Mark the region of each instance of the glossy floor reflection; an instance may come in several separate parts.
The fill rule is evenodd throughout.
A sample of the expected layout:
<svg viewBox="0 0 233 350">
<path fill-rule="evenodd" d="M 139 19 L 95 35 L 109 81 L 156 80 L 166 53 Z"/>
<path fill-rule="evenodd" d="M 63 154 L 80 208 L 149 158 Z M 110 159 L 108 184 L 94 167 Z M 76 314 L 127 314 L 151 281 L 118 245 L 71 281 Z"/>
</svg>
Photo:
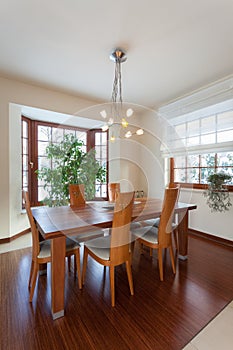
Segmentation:
<svg viewBox="0 0 233 350">
<path fill-rule="evenodd" d="M 225 350 L 229 350 L 233 349 L 233 300 L 224 308 L 225 309 L 221 312 L 204 328 L 182 349 L 184 350 L 217 350 L 221 349 Z M 29 247 L 32 245 L 31 232 L 9 243 L 4 244 L 0 244 L 0 253 L 4 253 L 23 248 Z M 96 288 L 92 287 L 96 290 Z"/>
</svg>

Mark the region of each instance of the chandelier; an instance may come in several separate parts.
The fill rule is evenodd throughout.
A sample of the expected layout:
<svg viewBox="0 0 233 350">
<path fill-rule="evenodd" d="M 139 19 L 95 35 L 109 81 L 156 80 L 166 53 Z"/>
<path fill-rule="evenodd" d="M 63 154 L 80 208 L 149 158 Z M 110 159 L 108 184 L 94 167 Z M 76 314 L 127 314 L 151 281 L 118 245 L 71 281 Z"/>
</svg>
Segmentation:
<svg viewBox="0 0 233 350">
<path fill-rule="evenodd" d="M 124 136 L 125 138 L 129 138 L 134 134 L 138 135 L 142 135 L 144 133 L 143 129 L 137 129 L 134 133 L 129 129 L 129 125 L 128 118 L 132 116 L 134 112 L 132 108 L 125 109 L 123 105 L 122 94 L 121 69 L 121 64 L 127 60 L 126 53 L 121 49 L 117 48 L 110 56 L 110 59 L 115 62 L 115 74 L 113 84 L 112 96 L 111 101 L 111 115 L 108 120 L 102 128 L 103 131 L 111 130 L 110 141 L 114 142 L 116 138 L 121 136 L 121 130 L 123 130 Z M 106 110 L 99 112 L 103 118 L 107 120 L 107 114 Z"/>
</svg>

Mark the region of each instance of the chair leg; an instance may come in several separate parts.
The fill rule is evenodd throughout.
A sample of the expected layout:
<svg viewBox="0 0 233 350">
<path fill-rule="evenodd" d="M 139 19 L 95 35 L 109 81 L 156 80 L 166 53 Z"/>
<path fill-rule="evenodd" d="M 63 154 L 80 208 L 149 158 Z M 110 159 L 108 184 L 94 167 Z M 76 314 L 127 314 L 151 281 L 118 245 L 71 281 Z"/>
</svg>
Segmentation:
<svg viewBox="0 0 233 350">
<path fill-rule="evenodd" d="M 170 256 L 171 260 L 172 268 L 174 275 L 176 273 L 176 269 L 175 264 L 173 250 L 171 244 L 169 247 Z"/>
<path fill-rule="evenodd" d="M 115 275 L 114 277 L 115 267 L 111 265 L 110 266 L 110 270 L 109 268 L 110 274 L 110 281 L 111 297 L 111 302 L 113 308 L 115 305 Z"/>
<path fill-rule="evenodd" d="M 77 261 L 76 254 L 74 254 L 74 278 L 76 276 L 77 270 Z"/>
<path fill-rule="evenodd" d="M 131 262 L 127 261 L 126 262 L 126 268 L 128 279 L 130 290 L 131 295 L 134 295 L 133 280 L 132 275 Z"/>
<path fill-rule="evenodd" d="M 69 256 L 67 257 L 68 263 L 68 270 L 70 273 L 71 269 L 71 256 Z"/>
<path fill-rule="evenodd" d="M 158 248 L 158 258 L 159 268 L 160 280 L 163 281 L 163 250 L 162 248 Z"/>
<path fill-rule="evenodd" d="M 30 275 L 29 274 L 28 288 L 30 291 L 31 285 L 32 275 L 34 267 L 34 261 L 32 260 L 31 262 Z"/>
<path fill-rule="evenodd" d="M 82 284 L 86 283 L 85 282 L 85 277 L 87 264 L 88 254 L 86 247 L 84 246 L 83 262 L 82 278 Z"/>
<path fill-rule="evenodd" d="M 136 241 L 131 242 L 131 255 L 130 253 L 131 259 L 131 265 L 132 263 L 133 256 L 134 252 L 135 242 Z"/>
<path fill-rule="evenodd" d="M 178 239 L 177 235 L 178 237 L 178 232 L 177 227 L 173 232 L 173 236 L 175 244 L 175 249 L 178 250 Z"/>
<path fill-rule="evenodd" d="M 154 249 L 150 248 L 150 256 L 154 255 L 153 254 L 153 250 Z"/>
<path fill-rule="evenodd" d="M 32 278 L 31 282 L 31 286 L 29 298 L 29 301 L 32 302 L 35 287 L 38 274 L 39 268 L 39 264 L 34 262 L 33 267 Z"/>
<path fill-rule="evenodd" d="M 75 255 L 76 264 L 75 267 L 76 265 L 75 271 L 77 268 L 78 277 L 78 281 L 79 289 L 82 289 L 82 278 L 81 273 L 80 258 L 80 251 L 78 248 L 77 251 Z"/>
</svg>

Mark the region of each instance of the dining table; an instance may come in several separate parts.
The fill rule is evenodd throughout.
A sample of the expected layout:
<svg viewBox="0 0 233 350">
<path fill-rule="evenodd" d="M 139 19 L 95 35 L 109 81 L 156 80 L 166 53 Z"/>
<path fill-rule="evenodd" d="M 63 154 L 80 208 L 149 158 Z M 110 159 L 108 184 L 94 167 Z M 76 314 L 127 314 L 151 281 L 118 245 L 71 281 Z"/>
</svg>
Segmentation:
<svg viewBox="0 0 233 350">
<path fill-rule="evenodd" d="M 55 207 L 42 206 L 32 208 L 32 213 L 39 232 L 45 240 L 51 239 L 51 312 L 54 320 L 64 316 L 65 286 L 65 243 L 66 237 L 72 238 L 72 236 L 95 230 L 101 228 L 110 228 L 112 224 L 114 208 L 114 203 L 110 203 L 105 201 L 91 201 L 80 207 L 65 206 Z M 178 219 L 178 257 L 183 260 L 186 260 L 188 256 L 188 231 L 189 211 L 197 208 L 196 204 L 184 203 L 178 202 L 175 207 L 175 213 Z M 136 198 L 134 203 L 132 217 L 132 222 L 138 222 L 159 217 L 161 214 L 163 201 L 161 199 L 153 198 Z"/>
</svg>

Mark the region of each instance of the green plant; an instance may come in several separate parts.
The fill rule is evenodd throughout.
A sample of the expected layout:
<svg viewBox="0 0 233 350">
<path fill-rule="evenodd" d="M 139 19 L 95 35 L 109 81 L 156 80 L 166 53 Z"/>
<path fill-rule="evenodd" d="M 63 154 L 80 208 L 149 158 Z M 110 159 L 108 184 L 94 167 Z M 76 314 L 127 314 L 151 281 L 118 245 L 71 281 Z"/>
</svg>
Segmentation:
<svg viewBox="0 0 233 350">
<path fill-rule="evenodd" d="M 226 183 L 231 181 L 232 177 L 229 175 L 225 173 L 221 172 L 217 173 L 215 173 L 208 176 L 207 180 L 209 184 L 212 188 L 220 189 L 221 186 Z"/>
<path fill-rule="evenodd" d="M 212 212 L 223 212 L 229 210 L 230 206 L 232 206 L 228 190 L 226 186 L 227 183 L 231 181 L 232 177 L 232 176 L 223 172 L 218 172 L 220 173 L 216 173 L 209 175 L 207 179 L 208 183 L 208 188 L 207 190 L 203 192 L 204 197 L 208 198 L 207 199 L 207 204 L 211 209 Z"/>
<path fill-rule="evenodd" d="M 48 194 L 44 201 L 45 204 L 52 206 L 66 205 L 69 201 L 69 184 L 84 184 L 85 188 L 85 198 L 89 200 L 93 199 L 95 195 L 95 182 L 102 183 L 106 181 L 106 168 L 102 166 L 95 158 L 95 150 L 91 150 L 87 153 L 83 151 L 83 142 L 75 138 L 75 135 L 65 135 L 64 140 L 57 144 L 50 143 L 46 149 L 46 156 L 51 161 L 52 167 L 43 167 L 36 171 L 38 178 L 43 181 L 43 186 Z"/>
</svg>

